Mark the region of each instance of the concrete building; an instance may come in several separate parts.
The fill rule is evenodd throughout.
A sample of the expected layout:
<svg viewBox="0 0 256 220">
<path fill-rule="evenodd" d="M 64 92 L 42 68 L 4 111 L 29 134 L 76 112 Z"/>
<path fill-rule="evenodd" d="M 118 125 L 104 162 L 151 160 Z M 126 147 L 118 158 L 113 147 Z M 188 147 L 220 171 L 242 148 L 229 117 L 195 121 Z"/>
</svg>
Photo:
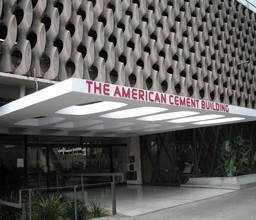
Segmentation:
<svg viewBox="0 0 256 220">
<path fill-rule="evenodd" d="M 256 14 L 235 0 L 148 0 L 144 1 L 132 0 L 109 0 L 105 1 L 85 0 L 42 0 L 4 1 L 0 0 L 0 72 L 0 158 L 7 167 L 18 173 L 16 183 L 21 179 L 26 185 L 37 186 L 44 185 L 51 186 L 55 180 L 52 174 L 71 172 L 121 172 L 126 174 L 127 182 L 133 184 L 159 184 L 176 185 L 181 183 L 177 169 L 180 155 L 183 155 L 182 161 L 190 161 L 196 168 L 193 176 L 211 172 L 219 146 L 225 140 L 240 134 L 251 147 L 255 147 L 256 91 L 256 21 Z"/>
</svg>

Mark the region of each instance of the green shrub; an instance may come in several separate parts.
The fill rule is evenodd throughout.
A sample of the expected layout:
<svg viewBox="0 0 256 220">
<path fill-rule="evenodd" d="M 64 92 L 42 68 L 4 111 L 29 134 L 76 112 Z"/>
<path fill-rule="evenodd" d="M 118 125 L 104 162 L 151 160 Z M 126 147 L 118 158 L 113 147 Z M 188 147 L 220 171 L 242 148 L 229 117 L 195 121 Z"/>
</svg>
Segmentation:
<svg viewBox="0 0 256 220">
<path fill-rule="evenodd" d="M 18 196 L 17 192 L 11 191 L 11 192 L 0 197 L 0 201 L 1 200 L 9 202 L 18 203 L 19 201 L 19 194 Z"/>
<path fill-rule="evenodd" d="M 64 212 L 64 204 L 62 201 L 62 196 L 59 194 L 55 194 L 53 195 L 43 196 L 39 197 L 37 201 L 33 202 L 33 220 L 58 220 L 60 216 L 63 216 Z"/>
<path fill-rule="evenodd" d="M 73 200 L 68 199 L 64 198 L 61 194 L 57 194 L 45 195 L 34 189 L 31 193 L 31 200 L 32 220 L 75 220 L 75 204 Z M 88 202 L 88 210 L 84 203 L 78 200 L 77 201 L 77 214 L 78 220 L 83 220 L 94 217 L 95 218 L 104 216 L 109 215 L 107 211 L 101 203 L 96 201 L 90 200 Z M 7 220 L 18 220 L 22 219 L 22 215 L 21 210 L 17 210 L 17 211 L 12 208 L 7 208 L 3 210 L 0 214 L 0 219 Z M 25 203 L 25 219 L 28 220 L 29 218 L 29 193 L 23 193 L 23 203 Z M 6 201 L 18 202 L 18 198 L 16 194 L 12 193 L 7 197 L 3 198 Z"/>
<path fill-rule="evenodd" d="M 19 214 L 19 210 L 11 207 L 6 206 L 2 206 L 2 209 L 0 213 L 0 219 L 7 220 L 16 220 L 18 218 Z M 18 203 L 19 199 L 18 194 L 15 192 L 13 191 L 9 193 L 2 196 L 1 196 L 0 200 L 6 201 L 9 202 Z"/>
<path fill-rule="evenodd" d="M 256 154 L 253 154 L 252 149 L 248 146 L 245 143 L 245 142 L 241 136 L 236 136 L 238 137 L 233 138 L 231 142 L 230 141 L 226 141 L 222 144 L 215 168 L 212 174 L 212 176 L 232 176 L 243 175 L 252 173 L 256 171 Z"/>
<path fill-rule="evenodd" d="M 69 219 L 71 220 L 75 220 L 75 205 L 74 201 L 70 200 L 67 200 L 64 204 L 64 217 Z M 78 220 L 84 220 L 86 215 L 86 209 L 87 211 L 85 204 L 84 205 L 81 201 L 77 201 L 77 214 Z"/>
<path fill-rule="evenodd" d="M 101 203 L 96 201 L 90 200 L 88 202 L 88 206 L 89 210 L 93 213 L 93 216 L 97 218 L 97 217 L 101 217 L 106 215 L 107 213 L 107 211 Z"/>
<path fill-rule="evenodd" d="M 0 214 L 0 219 L 3 220 L 17 220 L 19 216 L 19 215 L 18 211 L 14 211 L 13 209 L 7 208 L 8 209 L 3 209 Z"/>
</svg>

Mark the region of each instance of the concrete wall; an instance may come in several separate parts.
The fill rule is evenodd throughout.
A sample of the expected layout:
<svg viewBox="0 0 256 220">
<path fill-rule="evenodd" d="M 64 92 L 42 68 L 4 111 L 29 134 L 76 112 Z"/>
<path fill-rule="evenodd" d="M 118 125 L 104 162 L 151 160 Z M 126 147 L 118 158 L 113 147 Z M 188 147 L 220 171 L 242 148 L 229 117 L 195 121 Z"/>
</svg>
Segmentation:
<svg viewBox="0 0 256 220">
<path fill-rule="evenodd" d="M 204 177 L 194 178 L 190 178 L 186 184 L 182 185 L 182 187 L 191 187 L 210 188 L 229 189 L 235 189 L 233 190 L 244 189 L 250 187 L 256 186 L 256 174 L 247 174 L 249 175 L 244 175 L 233 177 Z"/>
<path fill-rule="evenodd" d="M 132 137 L 128 139 L 127 144 L 127 163 L 126 167 L 127 171 L 131 171 L 130 168 L 131 165 L 134 166 L 134 170 L 132 171 L 135 171 L 137 175 L 137 179 L 135 180 L 127 180 L 127 184 L 142 184 L 142 179 L 141 164 L 140 145 L 140 138 L 138 137 Z M 130 161 L 131 157 L 134 157 L 134 161 Z"/>
</svg>

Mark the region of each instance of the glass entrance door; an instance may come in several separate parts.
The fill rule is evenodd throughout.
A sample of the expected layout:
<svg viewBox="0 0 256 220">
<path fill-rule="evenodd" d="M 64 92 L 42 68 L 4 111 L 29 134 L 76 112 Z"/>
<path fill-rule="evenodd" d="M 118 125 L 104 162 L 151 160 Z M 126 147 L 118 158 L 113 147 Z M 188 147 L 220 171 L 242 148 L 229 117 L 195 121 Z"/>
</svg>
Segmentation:
<svg viewBox="0 0 256 220">
<path fill-rule="evenodd" d="M 27 186 L 30 187 L 47 187 L 48 165 L 48 161 L 47 148 L 45 147 L 27 147 Z"/>
<path fill-rule="evenodd" d="M 53 165 L 53 169 L 58 175 L 58 182 L 63 185 L 63 184 L 68 185 L 80 184 L 81 179 L 80 178 L 80 174 L 99 173 L 108 173 L 113 172 L 111 147 L 93 147 L 89 146 L 67 147 L 63 146 L 63 147 L 49 149 L 49 162 Z M 89 183 L 93 182 L 102 181 L 102 178 L 89 176 L 84 179 L 85 182 Z M 63 183 L 63 179 L 65 180 Z"/>
<path fill-rule="evenodd" d="M 57 176 L 65 178 L 69 177 L 75 174 L 86 173 L 107 173 L 114 172 L 114 169 L 112 155 L 112 146 L 105 146 L 99 147 L 74 145 L 69 146 L 64 144 L 58 146 L 54 145 L 40 146 L 27 147 L 27 183 L 28 187 L 56 187 L 57 183 Z"/>
<path fill-rule="evenodd" d="M 106 173 L 111 172 L 112 166 L 111 167 L 112 161 L 111 151 L 110 147 L 62 147 L 60 148 L 54 148 L 52 151 L 52 155 L 50 153 L 50 160 L 55 160 L 61 165 L 64 172 L 73 173 Z M 55 155 L 55 158 L 52 157 Z"/>
</svg>

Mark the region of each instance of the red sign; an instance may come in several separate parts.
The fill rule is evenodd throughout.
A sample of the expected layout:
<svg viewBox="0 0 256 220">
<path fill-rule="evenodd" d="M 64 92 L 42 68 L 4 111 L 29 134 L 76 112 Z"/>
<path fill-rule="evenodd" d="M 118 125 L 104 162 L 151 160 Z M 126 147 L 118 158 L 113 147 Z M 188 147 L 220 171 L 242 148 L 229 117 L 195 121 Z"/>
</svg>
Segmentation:
<svg viewBox="0 0 256 220">
<path fill-rule="evenodd" d="M 166 104 L 174 106 L 179 106 L 183 107 L 196 108 L 200 109 L 207 110 L 222 112 L 229 112 L 229 105 L 222 103 L 218 103 L 205 100 L 195 99 L 190 97 L 186 97 L 170 94 L 146 90 L 135 88 L 127 87 L 116 85 L 93 81 L 86 80 L 86 92 L 90 94 L 95 94 L 107 96 L 127 99 L 134 100 L 150 102 L 157 103 Z"/>
</svg>

